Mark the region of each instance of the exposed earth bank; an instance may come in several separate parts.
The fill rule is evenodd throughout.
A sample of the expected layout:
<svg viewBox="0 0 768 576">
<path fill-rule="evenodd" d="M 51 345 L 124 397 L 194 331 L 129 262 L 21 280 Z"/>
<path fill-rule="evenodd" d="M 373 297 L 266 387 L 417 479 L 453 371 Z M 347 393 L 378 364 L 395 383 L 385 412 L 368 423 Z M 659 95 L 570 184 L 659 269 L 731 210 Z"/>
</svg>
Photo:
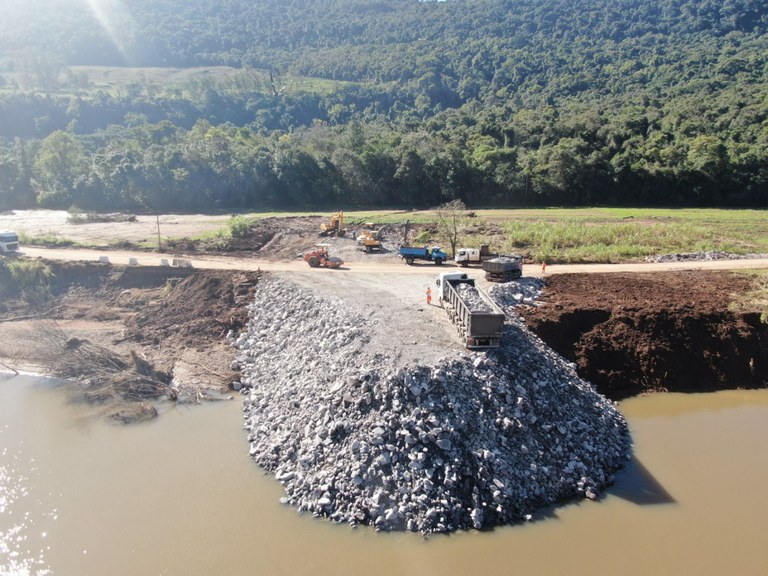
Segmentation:
<svg viewBox="0 0 768 576">
<path fill-rule="evenodd" d="M 682 271 L 661 273 L 571 274 L 548 277 L 538 307 L 519 309 L 529 327 L 553 349 L 577 364 L 579 375 L 594 384 L 600 392 L 613 400 L 651 391 L 709 391 L 723 389 L 763 387 L 768 379 L 768 326 L 760 321 L 760 312 L 734 310 L 734 297 L 752 290 L 754 279 L 747 275 L 725 272 Z"/>
<path fill-rule="evenodd" d="M 560 354 L 577 364 L 579 375 L 594 384 L 599 391 L 613 400 L 648 391 L 670 390 L 691 391 L 764 386 L 768 378 L 768 330 L 756 311 L 732 312 L 732 296 L 749 290 L 753 281 L 749 276 L 724 272 L 688 271 L 650 274 L 570 274 L 549 277 L 538 307 L 517 307 L 531 329 Z M 0 339 L 2 346 L 0 370 L 31 369 L 50 373 L 61 367 L 63 352 L 85 352 L 78 342 L 91 342 L 135 363 L 132 357 L 145 360 L 156 370 L 163 386 L 154 381 L 149 400 L 179 395 L 198 401 L 204 391 L 225 391 L 239 376 L 229 368 L 235 354 L 224 335 L 242 330 L 260 273 L 143 267 L 138 268 L 82 263 L 48 262 L 53 272 L 50 297 L 31 308 L 29 304 L 15 298 L 7 279 L 0 278 Z M 389 322 L 398 303 L 392 292 L 419 293 L 416 279 L 401 281 L 412 283 L 399 289 L 395 278 L 378 283 L 349 275 L 307 272 L 301 284 L 327 286 L 327 292 L 369 303 L 368 307 L 383 318 L 381 334 L 372 335 L 377 346 L 401 350 L 402 361 L 412 360 L 428 349 L 459 345 L 439 308 L 424 309 L 421 302 L 403 304 L 404 331 Z M 123 400 L 146 400 L 148 395 L 129 389 Z"/>
<path fill-rule="evenodd" d="M 154 417 L 159 401 L 196 402 L 230 397 L 229 388 L 239 375 L 229 368 L 234 353 L 226 340 L 227 332 L 241 330 L 248 320 L 247 308 L 261 273 L 255 272 L 196 271 L 190 268 L 148 267 L 124 267 L 93 263 L 70 263 L 50 261 L 45 263 L 51 273 L 48 293 L 28 295 L 32 301 L 21 299 L 5 269 L 0 266 L 0 371 L 29 371 L 79 379 L 81 397 L 104 407 L 107 416 L 118 421 L 127 422 Z"/>
</svg>

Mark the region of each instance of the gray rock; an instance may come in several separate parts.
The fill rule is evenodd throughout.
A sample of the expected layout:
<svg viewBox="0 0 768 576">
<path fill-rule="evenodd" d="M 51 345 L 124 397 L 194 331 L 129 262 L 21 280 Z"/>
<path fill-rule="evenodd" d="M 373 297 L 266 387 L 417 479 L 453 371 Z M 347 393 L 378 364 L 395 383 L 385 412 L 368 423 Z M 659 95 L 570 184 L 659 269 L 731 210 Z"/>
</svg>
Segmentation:
<svg viewBox="0 0 768 576">
<path fill-rule="evenodd" d="M 500 349 L 483 353 L 449 355 L 430 365 L 401 367 L 397 359 L 365 348 L 372 329 L 382 330 L 342 301 L 335 303 L 266 274 L 252 302 L 247 330 L 230 340 L 236 347 L 244 395 L 244 421 L 252 458 L 284 484 L 286 504 L 340 522 L 371 525 L 380 530 L 406 529 L 425 533 L 486 527 L 525 521 L 533 510 L 570 498 L 597 498 L 629 456 L 630 442 L 626 422 L 614 405 L 577 377 L 573 367 L 530 333 L 513 308 L 536 298 L 541 285 L 528 278 L 495 287 L 490 294 L 509 315 Z"/>
</svg>

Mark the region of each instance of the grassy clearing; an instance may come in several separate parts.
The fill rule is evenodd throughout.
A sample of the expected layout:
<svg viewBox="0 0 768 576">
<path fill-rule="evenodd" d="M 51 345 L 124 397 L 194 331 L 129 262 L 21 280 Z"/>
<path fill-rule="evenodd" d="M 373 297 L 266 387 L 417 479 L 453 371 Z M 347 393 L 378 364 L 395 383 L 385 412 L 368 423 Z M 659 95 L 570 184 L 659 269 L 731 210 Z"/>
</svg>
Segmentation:
<svg viewBox="0 0 768 576">
<path fill-rule="evenodd" d="M 473 210 L 474 217 L 466 217 L 460 236 L 459 245 L 474 247 L 487 243 L 496 252 L 524 254 L 529 260 L 555 263 L 612 263 L 642 260 L 645 256 L 698 251 L 720 251 L 738 254 L 768 254 L 768 212 L 759 210 L 588 208 L 570 209 L 535 209 Z M 436 221 L 435 211 L 379 210 L 345 211 L 346 226 L 361 226 L 368 222 L 401 226 L 408 220 L 415 226 L 412 242 L 447 246 L 446 241 L 423 227 Z M 193 241 L 222 242 L 229 238 L 241 236 L 252 222 L 270 217 L 309 216 L 329 217 L 332 211 L 316 210 L 297 212 L 254 212 L 231 215 L 227 221 L 222 218 L 220 229 L 191 237 Z M 75 244 L 70 240 L 53 234 L 31 237 L 21 234 L 21 244 L 33 245 L 64 246 Z M 147 241 L 148 248 L 155 245 L 154 238 Z"/>
<path fill-rule="evenodd" d="M 764 270 L 755 270 L 742 272 L 754 278 L 752 290 L 746 293 L 732 295 L 732 301 L 731 308 L 736 312 L 751 312 L 755 310 L 762 310 L 761 321 L 768 324 L 768 271 Z"/>
<path fill-rule="evenodd" d="M 52 273 L 49 267 L 40 260 L 32 260 L 18 259 L 6 260 L 0 259 L 0 279 L 4 280 L 6 295 L 12 297 L 20 295 L 22 299 L 33 305 L 39 304 L 46 301 L 50 295 Z"/>
<path fill-rule="evenodd" d="M 494 251 L 523 253 L 532 260 L 559 263 L 610 263 L 640 260 L 647 256 L 671 253 L 703 251 L 720 251 L 738 254 L 768 253 L 768 215 L 765 211 L 749 210 L 693 209 L 688 210 L 604 208 L 556 209 L 476 210 L 474 218 L 468 219 L 467 233 L 463 235 L 462 244 L 474 246 L 487 242 Z M 433 212 L 407 213 L 412 222 L 433 222 Z"/>
<path fill-rule="evenodd" d="M 65 238 L 58 234 L 51 232 L 39 235 L 30 235 L 20 231 L 18 234 L 20 245 L 55 247 L 73 247 L 78 245 L 75 241 Z"/>
</svg>

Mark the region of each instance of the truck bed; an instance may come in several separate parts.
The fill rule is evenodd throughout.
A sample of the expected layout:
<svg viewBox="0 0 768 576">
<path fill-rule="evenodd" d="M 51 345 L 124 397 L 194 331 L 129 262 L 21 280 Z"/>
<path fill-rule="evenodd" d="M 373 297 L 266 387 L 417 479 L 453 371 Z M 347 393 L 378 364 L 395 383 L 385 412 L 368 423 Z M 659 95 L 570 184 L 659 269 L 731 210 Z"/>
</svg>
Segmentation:
<svg viewBox="0 0 768 576">
<path fill-rule="evenodd" d="M 451 319 L 458 328 L 467 348 L 472 349 L 494 348 L 498 346 L 502 334 L 505 317 L 504 312 L 481 290 L 474 285 L 474 281 L 449 281 L 448 300 L 446 309 Z"/>
</svg>

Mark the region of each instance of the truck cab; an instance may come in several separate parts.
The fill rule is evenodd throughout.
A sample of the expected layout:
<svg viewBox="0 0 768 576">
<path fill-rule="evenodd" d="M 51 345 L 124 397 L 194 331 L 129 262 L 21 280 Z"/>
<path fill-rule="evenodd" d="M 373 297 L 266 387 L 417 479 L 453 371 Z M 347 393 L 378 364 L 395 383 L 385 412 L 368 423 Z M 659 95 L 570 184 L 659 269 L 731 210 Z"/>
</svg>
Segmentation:
<svg viewBox="0 0 768 576">
<path fill-rule="evenodd" d="M 462 247 L 457 250 L 455 258 L 455 263 L 465 268 L 469 263 L 481 263 L 484 261 L 497 255 L 491 253 L 488 245 L 484 244 L 477 248 Z"/>
<path fill-rule="evenodd" d="M 447 298 L 447 286 L 450 281 L 467 281 L 474 284 L 474 280 L 471 280 L 466 273 L 456 272 L 444 272 L 439 275 L 436 284 L 438 288 L 438 297 L 440 301 L 445 301 Z"/>
<path fill-rule="evenodd" d="M 9 231 L 0 231 L 0 253 L 14 253 L 18 252 L 19 246 L 19 241 L 18 236 L 15 232 Z"/>
</svg>

